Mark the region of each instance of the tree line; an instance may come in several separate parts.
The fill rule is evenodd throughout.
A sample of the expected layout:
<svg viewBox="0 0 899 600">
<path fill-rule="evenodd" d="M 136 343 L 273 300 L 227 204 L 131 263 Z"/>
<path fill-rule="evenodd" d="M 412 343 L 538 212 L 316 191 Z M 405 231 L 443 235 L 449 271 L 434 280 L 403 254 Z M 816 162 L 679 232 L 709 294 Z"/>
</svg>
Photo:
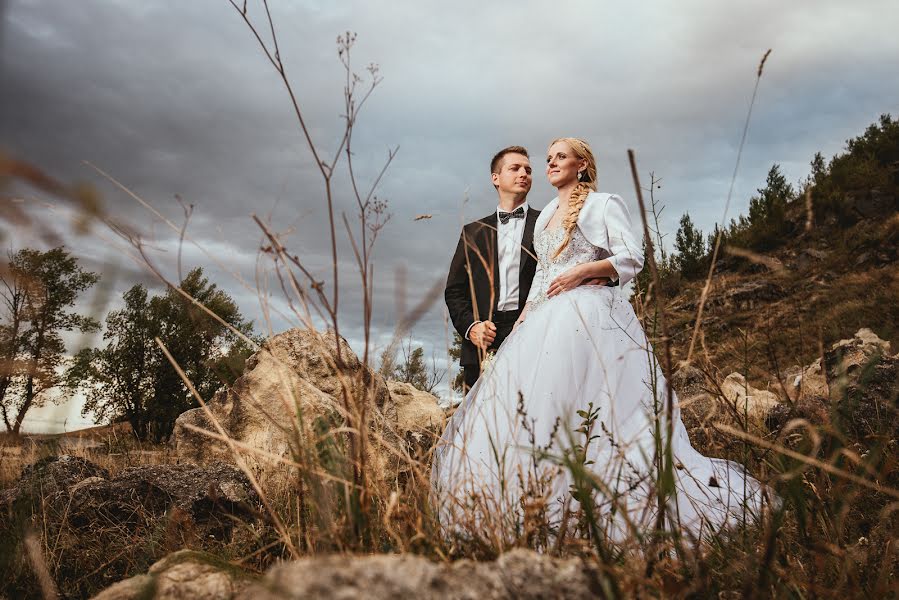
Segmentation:
<svg viewBox="0 0 899 600">
<path fill-rule="evenodd" d="M 203 399 L 209 399 L 221 385 L 230 385 L 242 373 L 252 348 L 224 324 L 207 313 L 207 309 L 242 334 L 257 342 L 251 322 L 244 320 L 233 299 L 205 277 L 201 268 L 194 269 L 178 284 L 181 291 L 171 288 L 154 297 L 144 285 L 134 285 L 122 295 L 122 308 L 108 312 L 103 325 L 93 316 L 79 313 L 77 307 L 90 306 L 85 296 L 100 280 L 100 274 L 85 270 L 63 246 L 46 251 L 27 249 L 10 252 L 0 274 L 3 315 L 0 324 L 0 416 L 7 431 L 19 435 L 28 411 L 80 392 L 86 397 L 82 415 L 91 414 L 99 423 L 128 422 L 138 440 L 160 442 L 169 438 L 178 415 L 198 405 L 180 375 L 161 350 L 163 345 Z M 411 384 L 424 391 L 435 393 L 444 376 L 433 358 L 428 365 L 421 346 L 413 348 L 411 339 L 400 347 L 400 357 L 384 353 L 380 370 L 384 376 Z M 102 331 L 102 344 L 77 350 L 67 348 L 64 338 L 77 339 Z"/>
<path fill-rule="evenodd" d="M 886 113 L 861 135 L 847 141 L 846 151 L 827 161 L 819 151 L 810 162 L 810 174 L 796 188 L 788 182 L 779 165 L 775 163 L 768 172 L 765 183 L 750 199 L 747 215 L 742 215 L 707 235 L 695 225 L 689 213 L 683 213 L 670 255 L 660 248 L 657 258 L 663 288 L 668 295 L 678 292 L 682 280 L 693 280 L 703 277 L 708 271 L 714 247 L 719 236 L 722 245 L 763 253 L 775 250 L 800 231 L 808 212 L 804 204 L 810 201 L 810 213 L 814 223 L 850 225 L 865 216 L 858 211 L 858 196 L 874 190 L 885 197 L 892 197 L 894 206 L 899 195 L 899 122 Z M 637 289 L 648 289 L 649 271 L 644 270 L 638 278 Z M 717 260 L 736 264 L 740 260 L 722 253 Z"/>
<path fill-rule="evenodd" d="M 10 252 L 0 274 L 3 315 L 0 324 L 0 413 L 6 430 L 18 436 L 28 411 L 80 391 L 87 398 L 82 414 L 92 413 L 101 422 L 128 421 L 137 439 L 159 442 L 170 437 L 176 417 L 197 404 L 185 383 L 159 347 L 162 343 L 202 397 L 209 398 L 220 386 L 229 384 L 240 375 L 252 348 L 224 324 L 210 316 L 198 303 L 213 312 L 224 322 L 247 336 L 253 336 L 252 322 L 245 321 L 232 298 L 205 277 L 201 268 L 192 269 L 178 286 L 189 298 L 172 288 L 153 296 L 143 284 L 135 285 L 123 294 L 123 308 L 107 313 L 100 346 L 81 348 L 69 359 L 64 337 L 86 336 L 101 330 L 101 323 L 92 316 L 77 312 L 76 307 L 89 305 L 83 295 L 101 279 L 99 274 L 85 270 L 63 246 L 46 251 L 27 249 Z"/>
<path fill-rule="evenodd" d="M 178 415 L 196 405 L 183 380 L 162 353 L 159 343 L 164 345 L 203 398 L 209 398 L 220 386 L 229 384 L 241 374 L 251 347 L 174 288 L 152 297 L 144 285 L 135 285 L 123 294 L 123 308 L 107 314 L 104 328 L 96 318 L 77 312 L 74 307 L 86 305 L 80 298 L 101 279 L 99 274 L 85 270 L 62 246 L 44 252 L 28 248 L 9 253 L 0 271 L 1 318 L 0 323 L 0 415 L 6 430 L 18 435 L 28 411 L 54 400 L 54 395 L 83 392 L 86 398 L 83 414 L 92 413 L 102 422 L 128 421 L 138 439 L 160 441 L 169 438 Z M 798 204 L 809 198 L 815 209 L 810 213 L 816 223 L 851 223 L 865 216 L 859 214 L 858 195 L 874 190 L 894 203 L 899 196 L 899 122 L 885 114 L 860 136 L 847 141 L 846 151 L 827 162 L 819 152 L 812 158 L 810 175 L 796 188 L 788 182 L 776 163 L 769 169 L 765 183 L 750 200 L 748 213 L 705 235 L 686 212 L 681 218 L 670 255 L 660 246 L 657 260 L 666 294 L 677 293 L 681 281 L 700 278 L 707 272 L 715 242 L 760 253 L 775 250 L 800 229 Z M 233 299 L 204 276 L 202 268 L 196 268 L 180 282 L 180 289 L 236 330 L 253 337 L 252 323 L 244 319 Z M 398 360 L 391 351 L 381 356 L 380 373 L 432 393 L 444 377 L 433 358 L 428 366 L 421 347 L 413 348 L 410 339 Z M 104 345 L 81 349 L 69 360 L 63 333 L 89 335 L 102 330 Z M 637 290 L 648 289 L 649 270 L 645 268 L 637 280 Z M 449 358 L 457 361 L 461 339 L 455 334 Z M 449 384 L 455 389 L 462 389 L 459 373 Z M 736 260 L 721 253 L 719 261 Z"/>
</svg>

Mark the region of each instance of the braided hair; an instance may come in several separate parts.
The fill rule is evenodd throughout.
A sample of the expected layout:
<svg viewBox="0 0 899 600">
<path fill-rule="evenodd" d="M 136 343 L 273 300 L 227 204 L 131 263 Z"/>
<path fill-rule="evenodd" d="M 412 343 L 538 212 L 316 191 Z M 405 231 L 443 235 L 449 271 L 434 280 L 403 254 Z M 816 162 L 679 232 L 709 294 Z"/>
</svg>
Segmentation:
<svg viewBox="0 0 899 600">
<path fill-rule="evenodd" d="M 587 163 L 586 168 L 576 187 L 572 191 L 568 201 L 568 211 L 563 220 L 562 225 L 565 231 L 565 235 L 559 247 L 554 253 L 553 258 L 557 257 L 563 252 L 570 242 L 573 230 L 577 223 L 579 214 L 590 192 L 597 190 L 597 175 L 595 158 L 588 144 L 582 139 L 567 137 L 554 140 L 549 147 L 558 142 L 564 142 L 569 146 L 578 159 L 584 159 Z"/>
</svg>

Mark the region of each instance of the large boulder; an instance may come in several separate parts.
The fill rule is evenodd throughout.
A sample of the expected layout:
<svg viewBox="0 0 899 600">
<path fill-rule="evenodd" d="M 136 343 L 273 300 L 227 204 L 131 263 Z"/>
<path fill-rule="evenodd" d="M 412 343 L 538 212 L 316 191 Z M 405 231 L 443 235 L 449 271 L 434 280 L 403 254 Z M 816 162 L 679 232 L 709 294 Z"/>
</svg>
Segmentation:
<svg viewBox="0 0 899 600">
<path fill-rule="evenodd" d="M 780 403 L 780 398 L 772 392 L 755 388 L 747 383 L 743 375 L 736 373 L 729 374 L 723 381 L 717 382 L 695 367 L 682 363 L 671 379 L 671 384 L 677 393 L 683 421 L 694 444 L 707 451 L 728 441 L 732 438 L 714 428 L 716 424 L 723 424 L 739 429 L 744 429 L 756 434 L 765 434 L 767 421 L 771 413 Z"/>
<path fill-rule="evenodd" d="M 243 459 L 258 472 L 271 465 L 270 457 L 295 457 L 301 455 L 299 445 L 308 440 L 315 442 L 318 435 L 345 423 L 346 415 L 342 401 L 341 381 L 349 391 L 357 392 L 357 380 L 375 381 L 375 399 L 382 402 L 389 393 L 383 380 L 359 363 L 345 341 L 341 339 L 341 360 L 338 364 L 332 336 L 322 336 L 312 331 L 293 329 L 270 338 L 262 348 L 247 360 L 245 373 L 229 388 L 218 391 L 208 405 L 208 410 L 226 435 L 251 450 L 243 453 Z M 211 457 L 224 460 L 235 460 L 227 443 L 197 432 L 195 428 L 218 433 L 219 429 L 209 418 L 205 409 L 197 408 L 183 413 L 176 421 L 172 438 L 177 454 L 189 460 L 207 460 Z"/>
<path fill-rule="evenodd" d="M 438 398 L 432 394 L 419 390 L 410 384 L 403 382 L 388 380 L 387 384 L 391 395 L 390 405 L 395 419 L 397 432 L 402 432 L 408 448 L 420 454 L 425 453 L 433 446 L 443 431 L 446 420 L 445 413 L 438 403 Z"/>
<path fill-rule="evenodd" d="M 869 329 L 863 328 L 858 331 L 853 338 L 836 342 L 824 353 L 823 363 L 829 385 L 830 414 L 833 424 L 856 439 L 870 441 L 882 437 L 886 441 L 899 439 L 899 411 L 896 406 L 899 395 L 899 354 L 892 354 L 890 343 L 881 339 Z"/>
<path fill-rule="evenodd" d="M 801 418 L 817 425 L 833 425 L 859 441 L 885 435 L 892 439 L 899 437 L 899 419 L 897 415 L 897 395 L 899 391 L 899 354 L 894 355 L 889 342 L 881 339 L 869 329 L 861 328 L 852 338 L 841 340 L 831 345 L 819 359 L 809 365 L 796 368 L 787 382 L 792 402 L 781 405 L 769 418 L 769 426 L 775 431 L 794 418 Z"/>
<path fill-rule="evenodd" d="M 494 562 L 477 562 L 464 560 L 449 564 L 432 562 L 422 557 L 408 554 L 363 556 L 337 556 L 303 559 L 273 567 L 262 580 L 244 589 L 237 597 L 243 600 L 278 600 L 318 598 L 387 600 L 397 598 L 414 598 L 447 600 L 458 599 L 535 599 L 550 598 L 591 599 L 601 596 L 599 571 L 595 566 L 579 559 L 560 559 L 526 550 L 514 550 L 501 556 Z"/>
<path fill-rule="evenodd" d="M 242 453 L 244 461 L 258 472 L 271 463 L 265 456 L 289 457 L 298 453 L 297 440 L 313 438 L 317 422 L 324 425 L 319 428 L 326 430 L 343 422 L 341 407 L 333 397 L 323 392 L 301 377 L 298 373 L 266 351 L 262 349 L 247 362 L 247 370 L 230 388 L 221 390 L 207 403 L 207 409 L 197 408 L 182 413 L 175 422 L 172 439 L 178 456 L 189 461 L 222 460 L 234 461 L 233 453 L 227 444 L 197 430 L 218 434 L 222 432 L 245 447 L 254 450 Z"/>
<path fill-rule="evenodd" d="M 165 515 L 170 518 L 177 513 L 182 533 L 207 540 L 211 538 L 224 541 L 230 538 L 236 524 L 255 521 L 262 503 L 244 473 L 233 465 L 219 462 L 201 466 L 189 464 L 169 465 L 149 465 L 126 468 L 122 473 L 111 479 L 92 477 L 75 484 L 70 490 L 71 497 L 68 518 L 75 527 L 89 528 L 101 523 L 134 524 L 139 525 Z"/>
<path fill-rule="evenodd" d="M 320 334 L 311 330 L 292 329 L 272 337 L 248 360 L 245 373 L 228 389 L 219 391 L 208 404 L 208 410 L 226 435 L 236 442 L 246 463 L 261 475 L 270 473 L 272 464 L 282 457 L 295 460 L 299 457 L 308 457 L 309 448 L 320 454 L 345 443 L 346 425 L 355 422 L 363 407 L 371 442 L 366 445 L 367 476 L 380 481 L 392 481 L 407 469 L 409 462 L 405 457 L 432 443 L 442 424 L 443 416 L 434 397 L 403 384 L 393 383 L 393 393 L 384 378 L 362 363 L 342 337 L 336 344 L 334 333 Z M 218 427 L 210 421 L 205 408 L 186 411 L 176 420 L 173 437 L 177 454 L 187 460 L 234 459 L 232 450 L 222 440 L 200 433 L 196 429 L 218 433 Z"/>
<path fill-rule="evenodd" d="M 109 477 L 108 471 L 83 458 L 64 454 L 65 455 L 46 457 L 24 467 L 16 485 L 9 489 L 0 491 L 0 511 L 11 503 L 32 497 L 39 502 L 52 502 L 61 497 L 67 501 L 69 490 L 76 484 L 88 478 L 99 478 L 104 479 Z"/>
<path fill-rule="evenodd" d="M 168 465 L 149 465 L 130 467 L 112 478 L 108 471 L 82 458 L 64 455 L 43 459 L 25 468 L 17 485 L 3 492 L 0 511 L 8 513 L 14 503 L 22 510 L 30 505 L 32 512 L 46 512 L 64 518 L 72 527 L 89 531 L 109 524 L 133 528 L 144 526 L 165 515 L 171 517 L 175 510 L 185 532 L 189 530 L 201 538 L 227 539 L 236 523 L 256 521 L 260 500 L 244 473 L 231 464 L 216 463 L 200 466 L 190 464 Z M 0 516 L 0 525 L 5 520 Z"/>
<path fill-rule="evenodd" d="M 116 583 L 95 596 L 94 600 L 231 600 L 249 583 L 250 577 L 235 567 L 209 554 L 187 550 L 181 550 L 165 557 L 152 565 L 146 574 L 135 576 Z"/>
<path fill-rule="evenodd" d="M 884 357 L 889 357 L 891 353 L 891 347 L 890 342 L 880 339 L 874 332 L 867 328 L 862 328 L 856 332 L 853 338 L 841 340 L 833 344 L 824 354 L 824 365 L 829 380 L 836 383 L 838 387 L 843 387 L 857 383 L 863 369 L 874 361 Z"/>
<path fill-rule="evenodd" d="M 823 357 L 804 367 L 798 368 L 798 372 L 788 382 L 791 392 L 791 396 L 794 401 L 818 400 L 837 396 L 849 386 L 857 384 L 863 369 L 874 361 L 884 358 L 889 360 L 891 353 L 891 347 L 889 342 L 881 339 L 868 328 L 862 328 L 851 338 L 838 341 L 826 350 Z"/>
</svg>

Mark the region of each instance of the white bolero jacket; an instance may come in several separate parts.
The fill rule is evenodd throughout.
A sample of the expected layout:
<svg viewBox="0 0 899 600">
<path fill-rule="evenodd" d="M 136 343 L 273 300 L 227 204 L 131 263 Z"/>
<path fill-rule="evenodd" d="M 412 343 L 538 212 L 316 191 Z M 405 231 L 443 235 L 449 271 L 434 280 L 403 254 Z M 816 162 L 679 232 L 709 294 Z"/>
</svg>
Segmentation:
<svg viewBox="0 0 899 600">
<path fill-rule="evenodd" d="M 642 269 L 644 260 L 643 245 L 634 233 L 635 225 L 625 202 L 621 197 L 615 194 L 590 192 L 579 214 L 577 225 L 588 242 L 602 250 L 599 259 L 608 259 L 618 275 L 617 280 L 621 286 L 632 280 Z M 555 198 L 542 210 L 536 222 L 534 232 L 535 236 L 544 229 L 556 211 L 559 198 Z M 538 265 L 529 295 L 528 301 L 532 300 L 544 286 L 542 266 L 538 260 Z"/>
</svg>

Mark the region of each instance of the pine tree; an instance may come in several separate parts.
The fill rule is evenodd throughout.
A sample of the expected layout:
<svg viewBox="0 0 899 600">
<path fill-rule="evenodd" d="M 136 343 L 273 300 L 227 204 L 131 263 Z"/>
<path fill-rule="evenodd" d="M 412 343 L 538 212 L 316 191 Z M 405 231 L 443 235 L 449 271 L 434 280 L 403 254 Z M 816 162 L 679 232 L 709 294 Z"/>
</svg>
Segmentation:
<svg viewBox="0 0 899 600">
<path fill-rule="evenodd" d="M 689 279 L 699 276 L 704 272 L 706 263 L 706 243 L 702 231 L 695 227 L 687 212 L 681 217 L 680 226 L 675 237 L 676 263 L 683 276 Z"/>
<path fill-rule="evenodd" d="M 766 180 L 766 186 L 757 190 L 758 194 L 750 199 L 748 222 L 750 231 L 748 245 L 757 250 L 767 250 L 777 246 L 782 242 L 782 236 L 787 232 L 789 225 L 786 220 L 786 210 L 788 205 L 795 197 L 795 192 L 792 185 L 788 183 L 785 176 L 781 173 L 779 165 L 774 164 L 769 171 Z"/>
</svg>

